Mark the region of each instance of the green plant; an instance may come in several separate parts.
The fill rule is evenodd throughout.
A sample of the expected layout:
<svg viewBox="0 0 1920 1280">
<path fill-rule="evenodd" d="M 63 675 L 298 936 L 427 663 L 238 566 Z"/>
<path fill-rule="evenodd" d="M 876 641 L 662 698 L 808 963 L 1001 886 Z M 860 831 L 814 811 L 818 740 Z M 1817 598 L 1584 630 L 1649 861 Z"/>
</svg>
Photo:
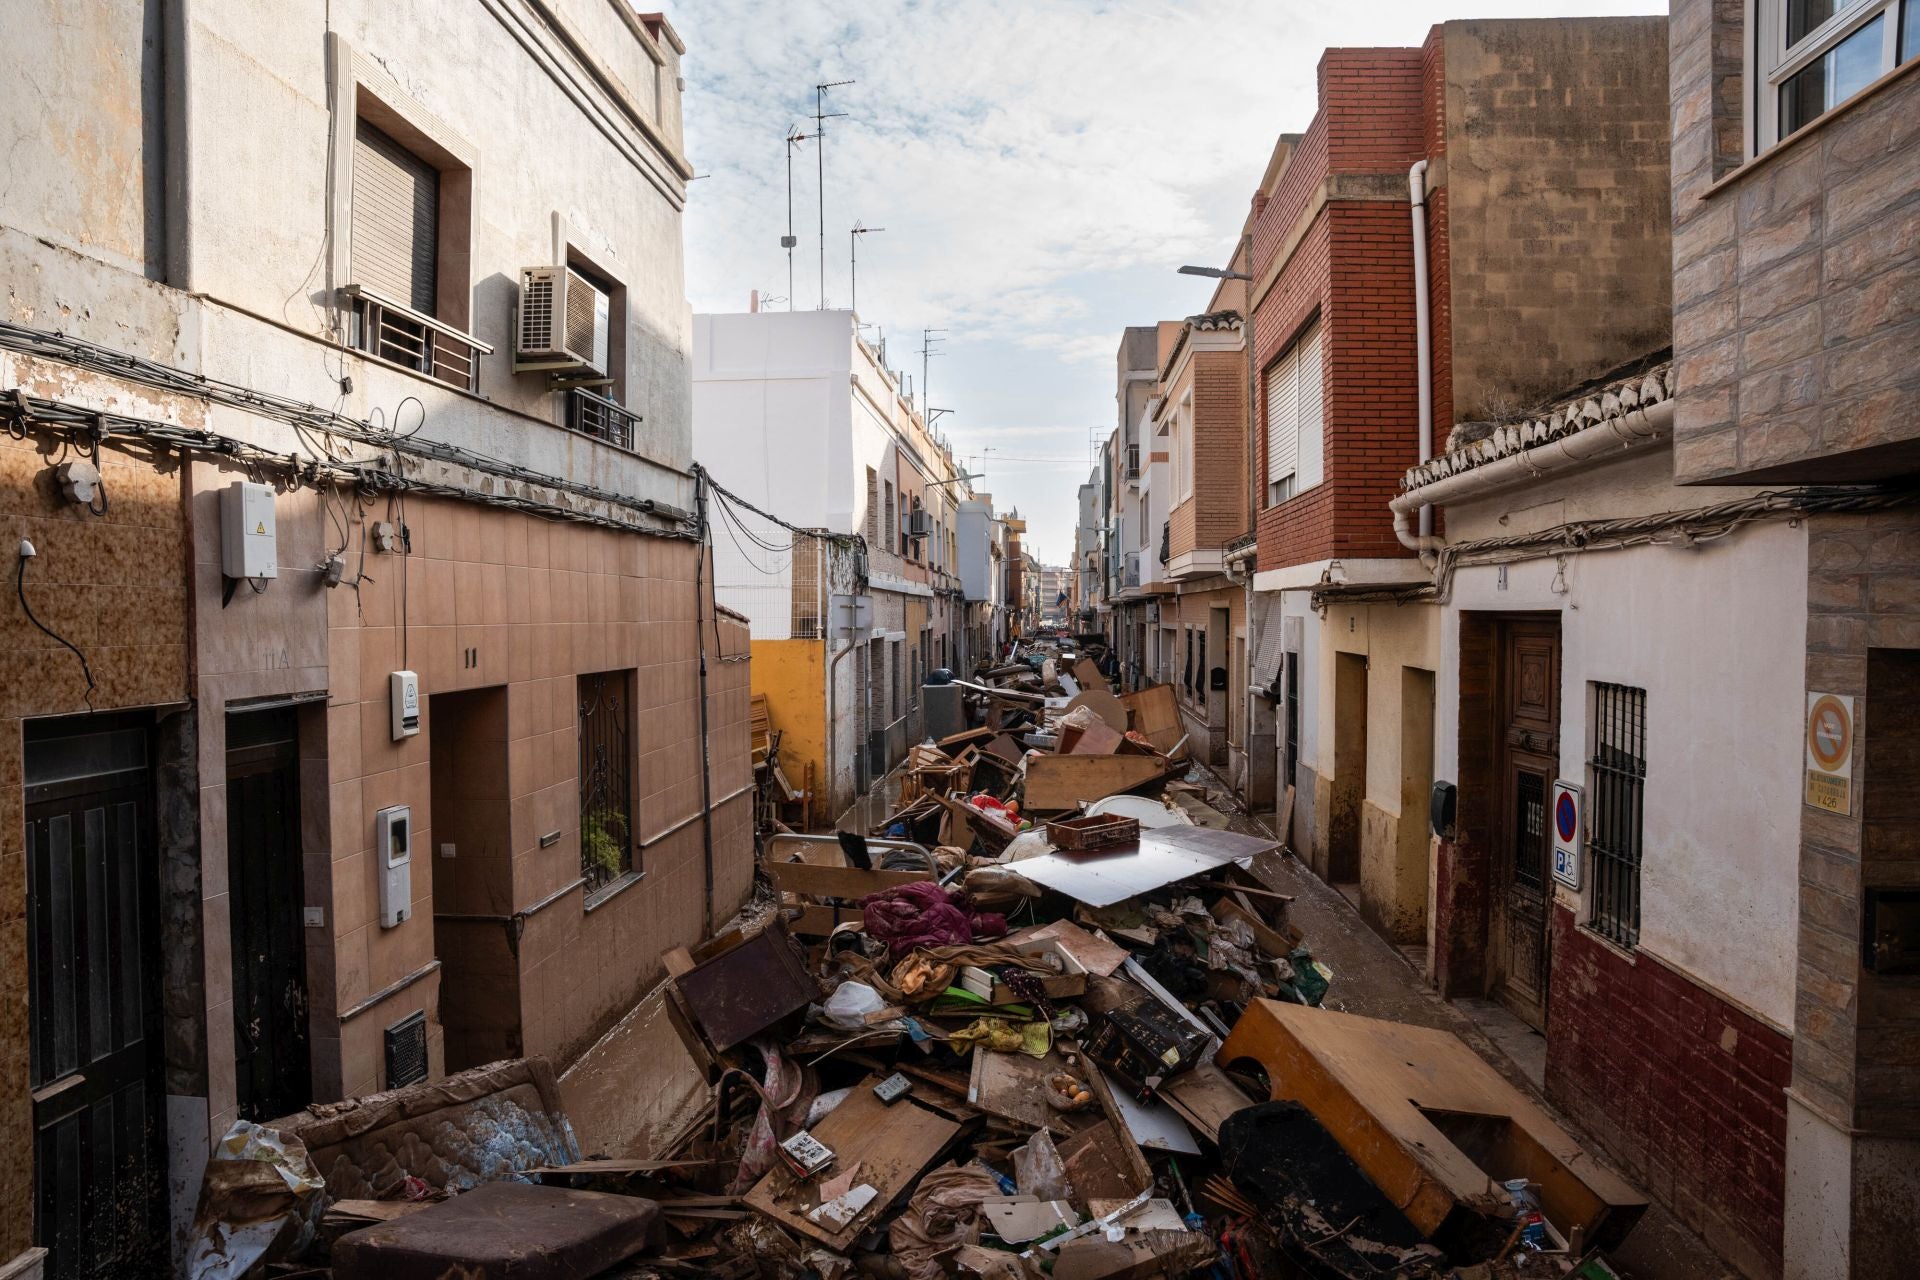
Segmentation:
<svg viewBox="0 0 1920 1280">
<path fill-rule="evenodd" d="M 627 851 L 625 835 L 627 828 L 625 815 L 611 808 L 590 810 L 583 818 L 581 838 L 584 862 L 606 879 L 619 875 L 624 869 Z"/>
</svg>

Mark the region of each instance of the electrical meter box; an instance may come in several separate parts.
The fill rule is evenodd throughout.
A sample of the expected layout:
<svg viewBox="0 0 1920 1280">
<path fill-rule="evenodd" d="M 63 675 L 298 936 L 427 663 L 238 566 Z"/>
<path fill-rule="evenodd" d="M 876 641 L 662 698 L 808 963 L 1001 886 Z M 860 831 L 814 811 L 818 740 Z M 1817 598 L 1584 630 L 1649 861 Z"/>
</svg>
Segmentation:
<svg viewBox="0 0 1920 1280">
<path fill-rule="evenodd" d="M 402 670 L 390 674 L 391 739 L 397 741 L 418 734 L 420 723 L 420 693 L 417 673 Z"/>
<path fill-rule="evenodd" d="M 264 579 L 277 577 L 277 543 L 274 489 L 268 485 L 235 480 L 221 494 L 220 521 L 223 573 L 228 578 Z"/>
<path fill-rule="evenodd" d="M 387 928 L 395 927 L 411 916 L 411 815 L 409 806 L 394 806 L 376 812 L 376 836 L 375 855 L 379 861 L 379 909 L 381 926 Z"/>
</svg>

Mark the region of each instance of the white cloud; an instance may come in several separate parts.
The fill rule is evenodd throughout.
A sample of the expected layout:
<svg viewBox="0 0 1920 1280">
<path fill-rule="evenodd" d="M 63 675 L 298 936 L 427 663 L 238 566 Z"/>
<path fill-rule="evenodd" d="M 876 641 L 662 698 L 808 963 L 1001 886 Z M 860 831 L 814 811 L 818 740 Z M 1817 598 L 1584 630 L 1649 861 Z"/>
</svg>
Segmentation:
<svg viewBox="0 0 1920 1280">
<path fill-rule="evenodd" d="M 1275 0 L 844 0 L 691 0 L 670 15 L 686 40 L 688 152 L 707 179 L 694 184 L 686 219 L 689 292 L 696 310 L 744 310 L 750 290 L 787 294 L 785 131 L 795 123 L 811 133 L 815 82 L 856 80 L 829 93 L 826 162 L 825 289 L 830 302 L 847 302 L 848 230 L 856 220 L 887 230 L 862 238 L 859 288 L 862 315 L 898 337 L 927 324 L 948 328 L 947 361 L 934 367 L 937 403 L 959 410 L 950 426 L 960 452 L 1027 424 L 1112 421 L 1112 357 L 1122 328 L 1199 310 L 1210 286 L 1171 274 L 1177 264 L 1225 260 L 1277 134 L 1305 128 L 1315 109 L 1315 65 L 1327 45 L 1419 44 L 1431 24 L 1447 17 L 1659 10 L 1645 1 L 1483 0 L 1479 3 L 1385 0 L 1342 6 Z M 1074 494 L 1060 467 L 995 479 L 997 501 L 1016 491 L 1036 545 L 1054 561 L 1069 553 Z M 819 300 L 815 149 L 807 142 L 794 154 L 795 306 Z M 1085 452 L 1086 427 L 1074 427 L 1072 448 L 1033 448 L 1036 454 Z"/>
</svg>

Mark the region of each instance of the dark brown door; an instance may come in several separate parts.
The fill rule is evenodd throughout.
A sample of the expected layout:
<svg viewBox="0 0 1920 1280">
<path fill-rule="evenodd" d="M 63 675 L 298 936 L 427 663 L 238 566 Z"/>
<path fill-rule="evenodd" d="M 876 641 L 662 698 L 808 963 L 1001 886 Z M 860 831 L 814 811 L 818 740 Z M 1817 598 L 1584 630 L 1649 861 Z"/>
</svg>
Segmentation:
<svg viewBox="0 0 1920 1280">
<path fill-rule="evenodd" d="M 164 1119 L 159 1035 L 156 850 L 151 833 L 151 781 L 145 725 L 91 717 L 29 726 L 24 756 L 31 1034 L 31 1079 L 35 1127 L 36 1241 L 50 1250 L 48 1276 L 61 1280 L 164 1275 L 166 1265 Z"/>
<path fill-rule="evenodd" d="M 1494 994 L 1508 1009 L 1537 1029 L 1546 1028 L 1549 963 L 1548 929 L 1550 908 L 1548 805 L 1558 763 L 1560 657 L 1558 620 L 1515 620 L 1504 623 L 1500 649 L 1502 668 L 1499 766 L 1495 775 L 1503 791 L 1495 811 L 1496 825 L 1492 864 L 1494 887 Z"/>
<path fill-rule="evenodd" d="M 304 872 L 300 841 L 297 723 L 293 709 L 233 713 L 227 720 L 228 853 L 238 1113 L 243 1120 L 264 1121 L 296 1111 L 312 1101 L 303 922 Z"/>
</svg>

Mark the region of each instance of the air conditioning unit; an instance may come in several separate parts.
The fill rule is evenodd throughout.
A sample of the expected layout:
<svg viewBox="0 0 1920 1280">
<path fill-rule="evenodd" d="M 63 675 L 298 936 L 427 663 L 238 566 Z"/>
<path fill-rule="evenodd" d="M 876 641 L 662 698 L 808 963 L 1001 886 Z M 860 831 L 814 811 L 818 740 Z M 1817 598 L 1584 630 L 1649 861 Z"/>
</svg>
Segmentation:
<svg viewBox="0 0 1920 1280">
<path fill-rule="evenodd" d="M 931 536 L 932 524 L 929 512 L 924 508 L 916 508 L 908 511 L 906 515 L 906 533 L 908 537 L 919 538 Z"/>
<path fill-rule="evenodd" d="M 610 298 L 578 273 L 561 265 L 526 267 L 522 272 L 517 322 L 515 371 L 552 371 L 606 375 L 609 366 Z"/>
</svg>

